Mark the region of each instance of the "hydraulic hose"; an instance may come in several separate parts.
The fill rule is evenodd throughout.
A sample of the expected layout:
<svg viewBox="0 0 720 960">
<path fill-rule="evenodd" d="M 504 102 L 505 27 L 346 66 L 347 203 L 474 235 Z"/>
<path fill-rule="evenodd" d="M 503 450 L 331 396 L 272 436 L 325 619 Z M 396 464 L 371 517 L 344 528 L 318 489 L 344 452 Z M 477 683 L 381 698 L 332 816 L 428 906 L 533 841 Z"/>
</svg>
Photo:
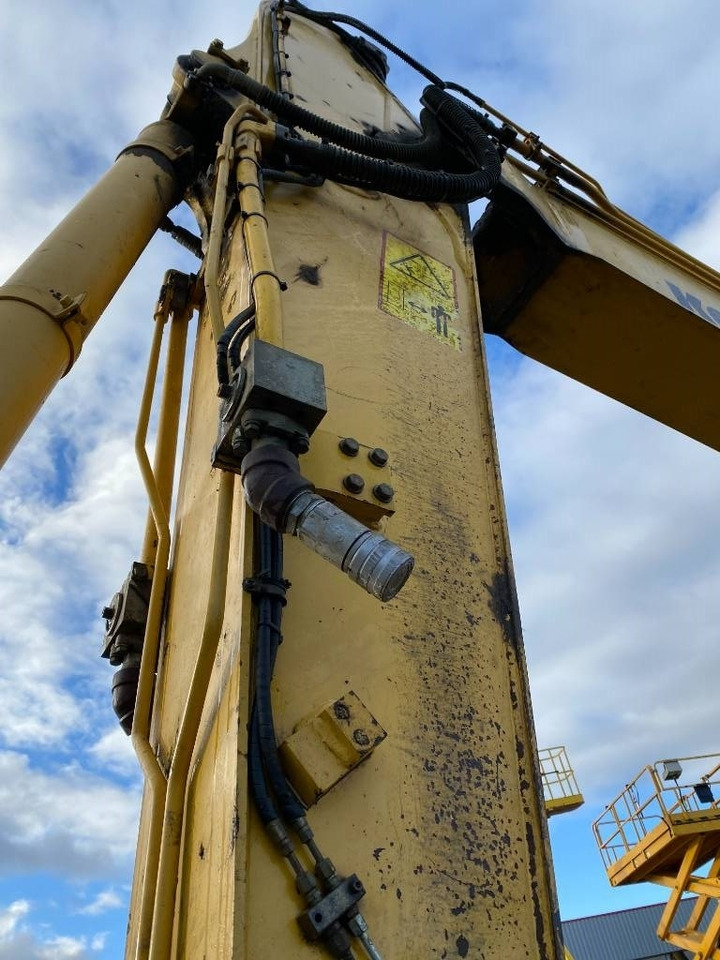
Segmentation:
<svg viewBox="0 0 720 960">
<path fill-rule="evenodd" d="M 284 599 L 279 591 L 283 589 L 282 572 L 282 545 L 280 535 L 265 524 L 260 524 L 259 536 L 260 544 L 259 558 L 262 577 L 273 592 L 262 593 L 262 587 L 257 599 L 258 613 L 256 650 L 255 726 L 257 738 L 266 774 L 283 818 L 289 823 L 305 815 L 305 809 L 290 786 L 279 761 L 271 695 L 271 685 L 277 651 L 281 640 L 280 626 Z"/>
<path fill-rule="evenodd" d="M 231 340 L 229 353 L 230 370 L 235 371 L 240 364 L 240 351 L 242 344 L 255 330 L 255 321 L 253 317 L 245 326 L 244 325 Z"/>
<path fill-rule="evenodd" d="M 286 584 L 282 577 L 282 541 L 280 535 L 261 522 L 258 526 L 258 557 L 260 572 L 252 582 L 252 590 L 257 607 L 257 625 L 254 648 L 255 662 L 255 696 L 252 708 L 249 731 L 248 767 L 251 794 L 261 820 L 268 834 L 294 871 L 297 890 L 311 908 L 323 898 L 313 873 L 304 868 L 296 854 L 284 822 L 294 823 L 304 816 L 304 810 L 287 780 L 280 764 L 272 709 L 271 686 L 277 652 L 281 639 L 280 629 Z M 324 940 L 331 953 L 341 960 L 352 960 L 349 934 L 336 920 L 327 930 Z"/>
<path fill-rule="evenodd" d="M 231 372 L 228 365 L 228 360 L 232 366 L 232 357 L 230 353 L 231 344 L 243 325 L 252 319 L 255 313 L 255 304 L 253 303 L 231 320 L 218 340 L 216 346 L 216 361 L 218 382 L 221 386 L 229 383 Z"/>
<path fill-rule="evenodd" d="M 286 136 L 281 143 L 290 159 L 332 179 L 411 200 L 462 203 L 486 196 L 500 177 L 500 160 L 497 150 L 480 123 L 461 102 L 450 96 L 437 86 L 429 85 L 422 94 L 426 109 L 421 114 L 422 138 L 412 143 L 367 136 L 332 123 L 295 104 L 256 81 L 243 72 L 222 63 L 206 63 L 195 72 L 197 80 L 214 78 L 241 92 L 288 123 L 329 142 L 317 143 Z M 407 163 L 429 163 L 438 166 L 449 140 L 461 152 L 472 169 L 466 173 L 449 173 L 442 170 L 417 169 Z"/>
<path fill-rule="evenodd" d="M 242 93 L 258 105 L 270 111 L 287 124 L 352 151 L 374 157 L 406 163 L 426 161 L 438 155 L 440 142 L 433 131 L 424 131 L 423 137 L 413 141 L 373 137 L 345 128 L 321 117 L 285 98 L 241 71 L 233 68 L 225 63 L 204 63 L 194 74 L 197 81 L 212 78 Z"/>
<path fill-rule="evenodd" d="M 319 144 L 287 138 L 284 142 L 284 148 L 293 161 L 304 165 L 325 176 L 338 182 L 375 190 L 405 199 L 431 202 L 466 203 L 487 195 L 498 181 L 500 174 L 500 160 L 494 147 L 488 138 L 485 167 L 469 173 L 448 173 L 440 171 L 428 171 L 361 156 L 331 145 Z"/>
<path fill-rule="evenodd" d="M 387 49 L 427 79 L 432 83 L 441 86 L 444 82 L 431 71 L 384 36 L 363 22 L 351 16 L 341 13 L 312 10 L 297 0 L 287 0 L 285 7 L 289 12 L 296 13 L 308 19 L 325 25 L 335 29 L 340 33 L 349 36 L 334 25 L 338 23 L 344 23 L 365 34 Z"/>
<path fill-rule="evenodd" d="M 271 797 L 265 777 L 260 743 L 256 703 L 254 703 L 251 715 L 249 731 L 248 770 L 250 789 L 254 804 L 264 827 L 278 819 L 278 814 Z"/>
<path fill-rule="evenodd" d="M 315 114 L 225 63 L 203 63 L 191 76 L 198 81 L 212 79 L 239 91 L 295 129 L 300 129 L 321 139 L 322 144 L 288 135 L 281 142 L 291 160 L 335 181 L 418 201 L 464 203 L 487 195 L 499 179 L 501 161 L 496 147 L 486 132 L 489 125 L 484 117 L 444 91 L 437 83 L 425 87 L 422 100 L 427 109 L 421 112 L 422 137 L 412 141 L 366 135 L 343 127 Z M 469 171 L 457 173 L 439 169 L 453 159 L 449 146 L 461 154 L 469 166 Z M 430 169 L 418 169 L 416 164 Z"/>
</svg>

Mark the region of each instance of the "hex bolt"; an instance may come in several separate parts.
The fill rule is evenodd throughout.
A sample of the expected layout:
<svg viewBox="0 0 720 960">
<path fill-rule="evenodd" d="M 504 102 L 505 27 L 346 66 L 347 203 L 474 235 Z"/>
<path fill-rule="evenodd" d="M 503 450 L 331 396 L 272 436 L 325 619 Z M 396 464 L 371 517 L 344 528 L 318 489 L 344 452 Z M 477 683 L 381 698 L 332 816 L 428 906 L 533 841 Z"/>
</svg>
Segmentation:
<svg viewBox="0 0 720 960">
<path fill-rule="evenodd" d="M 373 486 L 373 494 L 381 503 L 390 503 L 392 500 L 395 494 L 394 488 L 389 484 L 385 483 L 381 483 Z"/>
<path fill-rule="evenodd" d="M 358 455 L 360 446 L 357 440 L 351 437 L 340 439 L 339 446 L 340 451 L 348 456 L 354 457 Z"/>
<path fill-rule="evenodd" d="M 259 437 L 262 429 L 262 424 L 258 421 L 253 419 L 249 419 L 244 423 L 242 424 L 243 432 L 248 439 L 255 439 Z"/>
<path fill-rule="evenodd" d="M 384 467 L 387 465 L 389 458 L 389 454 L 383 448 L 376 447 L 369 452 L 368 456 L 370 460 L 375 466 Z"/>
<path fill-rule="evenodd" d="M 353 735 L 353 739 L 355 743 L 362 747 L 367 747 L 370 743 L 370 739 L 366 732 L 359 728 L 354 730 Z"/>
<path fill-rule="evenodd" d="M 363 477 L 358 474 L 352 473 L 346 476 L 343 480 L 343 485 L 350 493 L 357 494 L 361 493 L 364 488 L 365 484 Z"/>
<path fill-rule="evenodd" d="M 337 719 L 346 720 L 350 719 L 350 711 L 346 703 L 338 701 L 333 704 L 333 711 Z"/>
<path fill-rule="evenodd" d="M 297 433 L 293 439 L 293 446 L 298 455 L 306 454 L 310 448 L 310 441 L 307 436 Z"/>
<path fill-rule="evenodd" d="M 250 444 L 246 436 L 240 428 L 236 428 L 233 432 L 231 440 L 231 446 L 233 454 L 237 459 L 243 459 L 250 451 Z"/>
</svg>

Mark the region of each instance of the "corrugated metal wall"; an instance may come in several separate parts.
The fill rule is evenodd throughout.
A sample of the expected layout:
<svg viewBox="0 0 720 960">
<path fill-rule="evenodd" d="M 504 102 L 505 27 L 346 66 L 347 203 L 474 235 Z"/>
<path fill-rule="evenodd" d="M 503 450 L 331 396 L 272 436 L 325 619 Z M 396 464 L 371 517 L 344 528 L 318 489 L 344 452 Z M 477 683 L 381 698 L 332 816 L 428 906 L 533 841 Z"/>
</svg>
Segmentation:
<svg viewBox="0 0 720 960">
<path fill-rule="evenodd" d="M 562 925 L 565 943 L 575 960 L 669 960 L 688 955 L 669 944 L 659 940 L 656 931 L 665 903 L 566 921 Z M 695 898 L 681 901 L 674 925 L 679 930 L 688 920 Z M 706 917 L 700 929 L 706 926 Z"/>
</svg>

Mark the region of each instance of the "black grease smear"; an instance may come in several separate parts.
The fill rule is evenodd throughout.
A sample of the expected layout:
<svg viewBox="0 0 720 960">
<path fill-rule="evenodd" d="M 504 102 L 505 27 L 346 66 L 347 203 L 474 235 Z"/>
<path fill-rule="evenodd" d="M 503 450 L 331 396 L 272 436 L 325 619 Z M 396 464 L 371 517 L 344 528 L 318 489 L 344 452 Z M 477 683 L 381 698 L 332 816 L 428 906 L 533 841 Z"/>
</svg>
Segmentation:
<svg viewBox="0 0 720 960">
<path fill-rule="evenodd" d="M 486 583 L 484 585 L 490 595 L 488 606 L 492 613 L 495 620 L 501 627 L 505 641 L 513 647 L 517 646 L 520 619 L 517 609 L 517 603 L 509 572 L 507 571 L 495 574 L 490 584 Z"/>
<path fill-rule="evenodd" d="M 320 264 L 314 265 L 304 264 L 300 264 L 296 274 L 295 279 L 305 282 L 313 286 L 321 286 L 320 271 Z"/>
</svg>

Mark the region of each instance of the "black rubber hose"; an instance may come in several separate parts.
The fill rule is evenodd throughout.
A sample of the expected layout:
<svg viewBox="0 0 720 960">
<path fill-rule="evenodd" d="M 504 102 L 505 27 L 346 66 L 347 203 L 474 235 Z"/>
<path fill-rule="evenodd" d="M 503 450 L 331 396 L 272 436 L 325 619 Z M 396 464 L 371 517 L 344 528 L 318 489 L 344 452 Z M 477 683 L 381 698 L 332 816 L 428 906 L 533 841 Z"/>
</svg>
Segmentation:
<svg viewBox="0 0 720 960">
<path fill-rule="evenodd" d="M 251 334 L 255 329 L 255 322 L 253 318 L 244 326 L 238 332 L 232 339 L 230 345 L 228 354 L 231 373 L 235 371 L 240 364 L 240 351 L 242 344 Z"/>
<path fill-rule="evenodd" d="M 318 144 L 305 141 L 287 139 L 283 146 L 291 159 L 334 180 L 408 199 L 432 202 L 466 203 L 487 195 L 499 180 L 501 165 L 497 150 L 469 116 L 468 120 L 485 139 L 481 168 L 468 173 L 448 173 L 441 171 L 428 171 L 361 156 L 328 144 Z"/>
<path fill-rule="evenodd" d="M 503 127 L 493 121 L 478 109 L 446 93 L 448 98 L 465 110 L 482 128 L 487 134 L 495 138 L 500 138 L 503 134 Z M 479 107 L 484 102 L 465 87 L 454 83 L 448 83 L 444 86 L 443 91 L 454 90 L 473 100 Z"/>
<path fill-rule="evenodd" d="M 467 159 L 483 167 L 491 153 L 498 154 L 495 145 L 490 139 L 489 134 L 496 132 L 488 122 L 486 117 L 438 87 L 429 85 L 423 90 L 421 101 L 425 107 L 429 109 L 435 121 L 439 126 L 444 137 L 463 152 L 469 151 Z"/>
<path fill-rule="evenodd" d="M 249 731 L 248 760 L 248 774 L 251 795 L 259 815 L 264 825 L 278 819 L 278 814 L 273 802 L 266 782 L 259 737 L 256 702 L 252 708 Z"/>
<path fill-rule="evenodd" d="M 255 304 L 253 303 L 231 320 L 218 340 L 216 346 L 216 365 L 218 381 L 220 385 L 228 384 L 230 375 L 228 364 L 228 353 L 231 342 L 244 323 L 254 317 L 255 311 Z"/>
<path fill-rule="evenodd" d="M 280 641 L 280 626 L 282 611 L 282 601 L 260 595 L 258 602 L 258 615 L 256 657 L 256 681 L 255 700 L 257 716 L 257 734 L 265 772 L 283 818 L 292 821 L 304 816 L 305 810 L 287 780 L 279 760 L 271 697 L 271 685 L 277 651 Z M 280 582 L 282 575 L 282 556 L 279 544 L 280 537 L 265 524 L 261 524 L 259 533 L 260 547 L 260 567 L 263 572 L 268 571 L 272 580 Z"/>
<path fill-rule="evenodd" d="M 160 230 L 169 234 L 173 239 L 199 259 L 203 260 L 202 239 L 187 229 L 174 223 L 168 216 L 160 225 Z"/>
<path fill-rule="evenodd" d="M 319 23 L 344 23 L 366 34 L 383 46 L 431 82 L 439 86 L 443 86 L 443 81 L 427 68 L 385 37 L 360 20 L 345 14 L 330 12 L 313 11 L 297 0 L 289 0 L 285 4 L 285 8 L 290 12 L 294 12 L 306 18 Z"/>
<path fill-rule="evenodd" d="M 274 113 L 288 125 L 314 135 L 351 151 L 373 157 L 405 163 L 421 163 L 437 157 L 440 144 L 433 131 L 425 131 L 423 137 L 412 141 L 368 136 L 333 123 L 286 99 L 241 71 L 222 63 L 206 63 L 198 69 L 194 75 L 199 81 L 209 77 L 216 78 L 226 85 L 243 93 L 260 106 Z"/>
</svg>

